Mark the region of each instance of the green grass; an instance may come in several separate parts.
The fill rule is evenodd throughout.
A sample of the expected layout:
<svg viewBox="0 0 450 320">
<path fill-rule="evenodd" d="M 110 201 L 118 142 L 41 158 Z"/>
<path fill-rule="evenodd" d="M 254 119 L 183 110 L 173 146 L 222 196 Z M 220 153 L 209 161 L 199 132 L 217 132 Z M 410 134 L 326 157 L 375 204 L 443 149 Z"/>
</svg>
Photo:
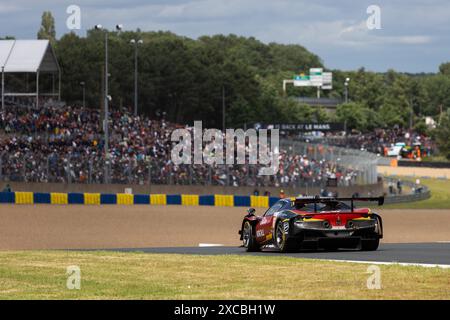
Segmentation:
<svg viewBox="0 0 450 320">
<path fill-rule="evenodd" d="M 443 156 L 431 156 L 429 157 L 425 157 L 421 160 L 424 162 L 450 162 L 450 160 Z"/>
<path fill-rule="evenodd" d="M 208 256 L 99 252 L 28 251 L 26 252 L 0 252 L 0 299 L 450 299 L 450 270 L 446 269 L 398 266 L 400 265 L 381 266 L 381 290 L 369 290 L 366 285 L 368 277 L 367 265 L 271 256 Z M 81 269 L 81 290 L 66 289 L 66 268 L 71 265 L 78 265 Z"/>
<path fill-rule="evenodd" d="M 384 208 L 391 209 L 450 209 L 450 180 L 432 179 L 425 179 L 421 178 L 421 183 L 427 186 L 431 191 L 431 198 L 422 201 L 407 203 L 388 205 L 384 206 Z M 401 179 L 414 181 L 416 180 L 408 177 L 401 177 Z"/>
</svg>

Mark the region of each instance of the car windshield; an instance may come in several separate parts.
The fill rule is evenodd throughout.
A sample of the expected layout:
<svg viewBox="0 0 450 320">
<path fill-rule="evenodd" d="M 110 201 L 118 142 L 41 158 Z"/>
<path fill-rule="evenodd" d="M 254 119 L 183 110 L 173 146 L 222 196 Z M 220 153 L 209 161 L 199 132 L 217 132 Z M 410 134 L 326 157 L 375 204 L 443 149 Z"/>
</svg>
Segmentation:
<svg viewBox="0 0 450 320">
<path fill-rule="evenodd" d="M 326 202 L 320 202 L 315 205 L 314 203 L 303 203 L 299 202 L 295 205 L 297 210 L 299 210 L 309 212 L 315 212 L 315 206 L 317 211 L 317 212 L 336 211 L 344 211 L 351 210 L 351 207 L 343 202 L 335 201 L 330 201 Z"/>
</svg>

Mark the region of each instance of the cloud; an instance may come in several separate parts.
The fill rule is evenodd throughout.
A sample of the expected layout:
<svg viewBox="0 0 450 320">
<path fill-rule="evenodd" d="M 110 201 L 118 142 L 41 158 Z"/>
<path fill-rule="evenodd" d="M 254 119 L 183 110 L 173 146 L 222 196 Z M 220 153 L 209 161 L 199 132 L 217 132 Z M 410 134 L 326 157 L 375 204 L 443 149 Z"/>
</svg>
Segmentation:
<svg viewBox="0 0 450 320">
<path fill-rule="evenodd" d="M 356 68 L 364 64 L 382 70 L 392 66 L 393 58 L 392 51 L 409 58 L 395 62 L 402 68 L 409 70 L 435 70 L 440 62 L 448 59 L 447 54 L 450 50 L 449 34 L 450 2 L 443 0 L 411 0 L 407 2 L 400 0 L 376 0 L 381 9 L 382 30 L 368 30 L 366 24 L 368 6 L 375 3 L 371 0 L 362 0 L 357 2 L 350 0 L 318 0 L 313 2 L 305 0 L 130 0 L 126 2 L 119 0 L 39 0 L 2 0 L 0 7 L 0 18 L 2 22 L 0 36 L 15 35 L 20 38 L 34 38 L 39 27 L 41 14 L 45 10 L 51 10 L 55 17 L 58 37 L 69 31 L 65 27 L 66 7 L 71 4 L 80 5 L 82 14 L 82 29 L 78 34 L 83 35 L 87 29 L 98 23 L 111 28 L 118 23 L 122 23 L 126 30 L 168 30 L 181 35 L 195 38 L 202 35 L 223 34 L 232 33 L 247 36 L 253 36 L 265 42 L 276 42 L 303 45 L 324 59 L 325 63 L 337 67 Z"/>
<path fill-rule="evenodd" d="M 415 45 L 427 44 L 433 41 L 433 37 L 426 35 L 403 35 L 397 36 L 389 34 L 380 30 L 369 30 L 365 20 L 357 23 L 353 23 L 346 21 L 337 20 L 329 22 L 319 22 L 311 24 L 299 35 L 299 39 L 303 42 L 314 44 L 361 49 L 376 46 L 396 44 Z"/>
<path fill-rule="evenodd" d="M 427 44 L 433 41 L 433 37 L 425 35 L 405 35 L 399 36 L 383 34 L 380 30 L 370 30 L 367 26 L 366 21 L 362 21 L 356 24 L 344 27 L 339 32 L 336 40 L 336 44 L 359 46 L 388 45 L 396 44 L 415 45 Z"/>
<path fill-rule="evenodd" d="M 21 10 L 21 8 L 13 4 L 4 3 L 0 3 L 0 14 L 2 14 L 14 12 Z"/>
</svg>

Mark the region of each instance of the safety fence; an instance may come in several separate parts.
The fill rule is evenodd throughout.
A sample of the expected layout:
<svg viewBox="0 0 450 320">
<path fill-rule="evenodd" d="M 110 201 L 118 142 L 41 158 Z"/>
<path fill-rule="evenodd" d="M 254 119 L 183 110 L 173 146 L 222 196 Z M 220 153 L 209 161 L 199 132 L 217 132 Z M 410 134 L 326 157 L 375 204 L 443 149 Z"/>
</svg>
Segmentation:
<svg viewBox="0 0 450 320">
<path fill-rule="evenodd" d="M 341 185 L 364 185 L 377 183 L 378 176 L 377 169 L 380 159 L 377 155 L 365 151 L 343 148 L 326 144 L 325 141 L 319 140 L 289 139 L 282 139 L 280 143 L 281 148 L 287 150 L 290 154 L 305 155 L 310 158 L 334 164 L 340 171 L 345 167 L 345 171 L 341 172 Z"/>
<path fill-rule="evenodd" d="M 338 186 L 348 186 L 373 184 L 377 182 L 376 159 L 375 155 L 321 144 L 298 141 L 290 139 L 280 140 L 281 154 L 278 173 L 268 176 L 260 175 L 260 169 L 266 165 L 250 163 L 229 165 L 224 164 L 202 165 L 188 164 L 176 165 L 166 157 L 143 156 L 135 157 L 119 157 L 106 160 L 99 151 L 88 156 L 83 153 L 68 153 L 62 154 L 55 152 L 49 154 L 28 152 L 0 152 L 0 182 L 48 183 L 87 184 L 118 184 L 151 185 L 181 185 L 270 187 L 275 186 L 285 188 L 326 188 L 329 179 L 336 178 Z"/>
<path fill-rule="evenodd" d="M 219 195 L 196 195 L 178 194 L 174 195 L 162 194 L 111 194 L 89 193 L 44 193 L 22 192 L 0 192 L 0 203 L 19 204 L 43 204 L 66 205 L 173 205 L 196 206 L 240 207 L 267 207 L 271 206 L 281 198 L 277 197 L 257 196 Z"/>
</svg>

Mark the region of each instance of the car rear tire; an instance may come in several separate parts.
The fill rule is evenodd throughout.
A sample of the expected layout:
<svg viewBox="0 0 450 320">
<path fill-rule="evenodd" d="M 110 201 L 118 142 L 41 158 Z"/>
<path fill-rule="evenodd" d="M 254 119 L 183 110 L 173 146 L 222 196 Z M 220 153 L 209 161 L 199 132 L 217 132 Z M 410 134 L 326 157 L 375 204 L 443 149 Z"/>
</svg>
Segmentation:
<svg viewBox="0 0 450 320">
<path fill-rule="evenodd" d="M 380 239 L 378 238 L 376 239 L 366 240 L 362 240 L 361 245 L 361 250 L 364 251 L 374 251 L 378 249 Z"/>
<path fill-rule="evenodd" d="M 279 221 L 276 226 L 275 233 L 275 241 L 274 241 L 276 246 L 280 251 L 281 252 L 293 252 L 298 251 L 300 247 L 298 243 L 298 242 L 293 239 L 289 239 L 286 234 L 286 232 L 284 228 L 284 222 L 280 221 Z"/>
<path fill-rule="evenodd" d="M 253 228 L 253 227 L 248 220 L 244 224 L 242 232 L 243 236 L 243 245 L 246 249 L 247 252 L 255 252 L 260 251 L 260 247 L 256 240 L 256 239 Z"/>
</svg>

